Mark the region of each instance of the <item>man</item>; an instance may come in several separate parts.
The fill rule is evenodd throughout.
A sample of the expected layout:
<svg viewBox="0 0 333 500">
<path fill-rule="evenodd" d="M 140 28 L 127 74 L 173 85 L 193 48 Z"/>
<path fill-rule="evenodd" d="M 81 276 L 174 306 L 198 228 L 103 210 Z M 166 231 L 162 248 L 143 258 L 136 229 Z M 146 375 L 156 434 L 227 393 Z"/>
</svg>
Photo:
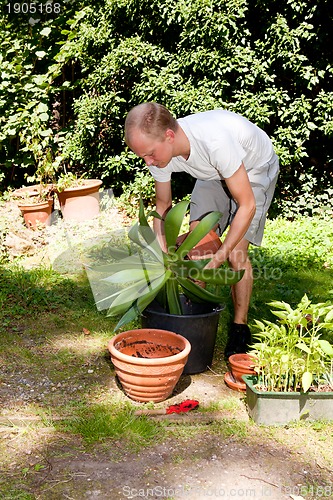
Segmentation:
<svg viewBox="0 0 333 500">
<path fill-rule="evenodd" d="M 183 171 L 197 179 L 191 198 L 190 221 L 191 230 L 205 214 L 216 210 L 222 213 L 218 230 L 220 236 L 229 227 L 223 243 L 206 267 L 217 268 L 226 261 L 235 270 L 245 269 L 244 277 L 236 284 L 232 286 L 232 296 L 234 307 L 234 321 L 230 327 L 225 353 L 227 359 L 231 354 L 246 352 L 251 339 L 251 334 L 247 323 L 249 306 L 253 283 L 252 268 L 248 253 L 248 244 L 260 245 L 262 240 L 266 215 L 272 199 L 279 170 L 279 163 L 271 141 L 264 131 L 240 115 L 220 109 L 193 114 L 176 120 L 164 106 L 151 102 L 141 104 L 135 107 L 128 113 L 125 124 L 125 141 L 134 153 L 144 160 L 155 180 L 156 198 L 156 210 L 163 218 L 172 205 L 171 180 L 171 173 Z M 154 218 L 154 230 L 163 248 L 165 244 L 163 233 L 163 222 Z"/>
</svg>

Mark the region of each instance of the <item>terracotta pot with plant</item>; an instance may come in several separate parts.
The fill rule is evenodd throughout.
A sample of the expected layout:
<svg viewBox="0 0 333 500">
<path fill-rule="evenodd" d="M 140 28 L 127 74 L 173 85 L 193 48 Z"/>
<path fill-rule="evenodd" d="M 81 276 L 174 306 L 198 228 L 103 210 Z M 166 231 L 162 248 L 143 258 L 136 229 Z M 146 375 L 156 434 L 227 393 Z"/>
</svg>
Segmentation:
<svg viewBox="0 0 333 500">
<path fill-rule="evenodd" d="M 40 182 L 40 184 L 22 187 L 13 191 L 12 198 L 16 203 L 22 214 L 26 225 L 29 228 L 35 229 L 40 226 L 47 226 L 51 224 L 51 217 L 54 207 L 54 200 L 53 185 Z"/>
<path fill-rule="evenodd" d="M 71 172 L 59 175 L 59 177 L 55 186 L 55 191 L 58 197 L 59 202 L 62 215 L 65 220 L 70 220 L 83 221 L 91 219 L 99 214 L 100 208 L 100 203 L 99 190 L 102 184 L 102 181 L 98 179 L 87 179 L 83 177 L 79 177 Z"/>
<path fill-rule="evenodd" d="M 250 353 L 255 357 L 254 368 L 256 375 L 244 375 L 243 379 L 246 384 L 246 391 L 248 408 L 250 415 L 257 423 L 270 424 L 285 424 L 293 420 L 306 419 L 312 420 L 323 419 L 333 420 L 333 346 L 324 336 L 332 336 L 333 330 L 333 305 L 326 303 L 313 304 L 305 294 L 300 302 L 294 310 L 288 303 L 275 301 L 268 304 L 273 307 L 272 313 L 279 318 L 277 323 L 266 321 L 255 321 L 258 331 L 254 336 L 256 340 Z"/>
<path fill-rule="evenodd" d="M 53 162 L 53 157 L 51 147 L 46 147 L 39 139 L 32 137 L 30 146 L 35 158 L 37 166 L 35 174 L 27 179 L 31 182 L 37 181 L 37 184 L 28 185 L 13 191 L 12 196 L 20 209 L 27 227 L 34 229 L 40 226 L 46 226 L 51 224 L 51 216 L 54 206 L 54 199 L 53 182 L 55 169 Z"/>
</svg>

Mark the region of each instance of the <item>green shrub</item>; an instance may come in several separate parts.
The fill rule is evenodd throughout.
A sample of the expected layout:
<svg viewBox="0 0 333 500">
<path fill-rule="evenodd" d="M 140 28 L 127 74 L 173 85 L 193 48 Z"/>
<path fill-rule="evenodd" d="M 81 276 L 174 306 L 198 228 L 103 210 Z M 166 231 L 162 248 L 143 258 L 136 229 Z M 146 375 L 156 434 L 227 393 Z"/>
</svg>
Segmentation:
<svg viewBox="0 0 333 500">
<path fill-rule="evenodd" d="M 273 139 L 282 167 L 276 194 L 277 199 L 284 198 L 287 190 L 302 193 L 302 176 L 311 173 L 317 182 L 318 193 L 322 196 L 323 188 L 331 188 L 333 147 L 331 139 L 333 127 L 331 40 L 332 13 L 326 0 L 318 0 L 315 4 L 297 0 L 282 2 L 271 0 L 188 0 L 177 2 L 166 0 L 100 0 L 93 3 L 89 0 L 73 1 L 58 17 L 43 20 L 29 27 L 29 33 L 1 14 L 0 18 L 3 74 L 0 89 L 0 161 L 6 173 L 4 184 L 13 168 L 16 175 L 20 167 L 32 175 L 37 164 L 31 148 L 33 138 L 43 150 L 50 145 L 54 155 L 61 153 L 66 164 L 77 173 L 87 172 L 95 177 L 103 177 L 104 184 L 120 191 L 122 184 L 136 187 L 131 157 L 125 162 L 123 135 L 124 119 L 130 108 L 141 101 L 154 100 L 163 103 L 177 116 L 212 108 L 221 107 L 241 113 L 265 129 Z M 36 134 L 31 137 L 32 119 L 37 126 Z M 175 196 L 182 182 L 175 180 Z M 38 110 L 40 104 L 47 107 L 41 114 Z"/>
</svg>

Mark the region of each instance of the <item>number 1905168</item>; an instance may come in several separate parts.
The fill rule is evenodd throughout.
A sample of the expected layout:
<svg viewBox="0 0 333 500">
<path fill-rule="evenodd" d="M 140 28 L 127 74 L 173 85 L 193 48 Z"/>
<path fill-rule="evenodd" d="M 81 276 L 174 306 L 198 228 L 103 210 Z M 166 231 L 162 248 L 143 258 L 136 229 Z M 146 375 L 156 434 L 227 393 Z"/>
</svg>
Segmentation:
<svg viewBox="0 0 333 500">
<path fill-rule="evenodd" d="M 12 3 L 7 3 L 6 8 L 8 14 L 33 14 L 37 13 L 46 14 L 61 14 L 61 4 L 56 2 L 55 3 L 51 2 L 47 2 L 43 3 L 39 2 L 16 2 Z"/>
</svg>

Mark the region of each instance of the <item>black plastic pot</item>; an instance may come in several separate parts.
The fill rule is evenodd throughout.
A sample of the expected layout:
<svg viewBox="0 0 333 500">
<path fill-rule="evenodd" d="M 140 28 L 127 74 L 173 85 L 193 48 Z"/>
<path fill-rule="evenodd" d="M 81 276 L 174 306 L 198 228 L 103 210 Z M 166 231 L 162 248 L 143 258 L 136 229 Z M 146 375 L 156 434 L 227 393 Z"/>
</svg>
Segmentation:
<svg viewBox="0 0 333 500">
<path fill-rule="evenodd" d="M 200 373 L 207 370 L 212 364 L 220 313 L 224 306 L 205 303 L 193 303 L 182 296 L 182 301 L 183 315 L 173 315 L 166 313 L 164 309 L 156 302 L 152 303 L 144 312 L 142 316 L 142 328 L 155 328 L 168 330 L 179 334 L 186 338 L 191 344 L 191 351 L 183 372 L 185 374 L 193 374 Z"/>
</svg>

